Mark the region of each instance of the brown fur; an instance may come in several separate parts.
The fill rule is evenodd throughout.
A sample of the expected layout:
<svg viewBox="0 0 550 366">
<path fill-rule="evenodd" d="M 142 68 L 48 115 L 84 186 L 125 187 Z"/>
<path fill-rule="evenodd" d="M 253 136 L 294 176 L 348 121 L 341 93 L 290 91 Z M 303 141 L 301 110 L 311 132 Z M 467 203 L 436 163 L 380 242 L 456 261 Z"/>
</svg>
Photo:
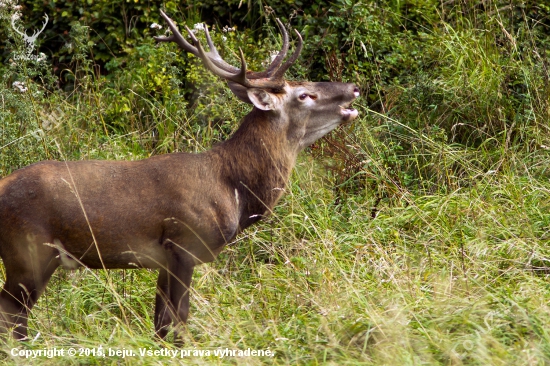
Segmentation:
<svg viewBox="0 0 550 366">
<path fill-rule="evenodd" d="M 283 192 L 299 151 L 349 117 L 342 110 L 342 106 L 350 103 L 357 95 L 357 88 L 351 84 L 331 83 L 300 83 L 286 86 L 283 93 L 253 90 L 253 103 L 268 103 L 270 110 L 253 109 L 244 119 L 240 127 L 230 139 L 201 154 L 174 153 L 137 161 L 44 161 L 25 167 L 0 180 L 0 253 L 6 269 L 6 281 L 0 296 L 1 327 L 12 330 L 16 338 L 26 338 L 28 313 L 44 289 L 52 273 L 60 265 L 70 268 L 80 265 L 96 268 L 159 268 L 159 275 L 155 314 L 155 331 L 161 337 L 165 337 L 170 323 L 175 326 L 176 334 L 187 319 L 189 307 L 189 289 L 194 265 L 214 260 L 224 246 L 242 230 L 269 214 Z M 304 102 L 297 97 L 306 93 L 318 96 Z"/>
</svg>

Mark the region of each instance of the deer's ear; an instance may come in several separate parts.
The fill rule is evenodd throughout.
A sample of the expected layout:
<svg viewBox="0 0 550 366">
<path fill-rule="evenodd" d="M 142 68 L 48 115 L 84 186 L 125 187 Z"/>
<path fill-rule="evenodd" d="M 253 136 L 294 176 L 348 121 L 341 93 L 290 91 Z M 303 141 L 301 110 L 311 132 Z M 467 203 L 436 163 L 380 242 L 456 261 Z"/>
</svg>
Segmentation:
<svg viewBox="0 0 550 366">
<path fill-rule="evenodd" d="M 273 95 L 263 89 L 253 88 L 248 88 L 247 93 L 248 97 L 252 104 L 259 109 L 267 111 L 270 110 L 274 110 L 276 106 L 276 101 Z"/>
<path fill-rule="evenodd" d="M 271 94 L 263 89 L 255 88 L 247 88 L 237 83 L 229 81 L 228 85 L 232 92 L 242 101 L 247 103 L 252 104 L 259 109 L 264 110 L 271 110 L 275 109 L 275 100 Z"/>
<path fill-rule="evenodd" d="M 237 83 L 230 81 L 229 80 L 228 85 L 228 86 L 235 96 L 237 96 L 240 100 L 249 104 L 253 104 L 249 98 L 247 92 L 247 88 Z"/>
</svg>

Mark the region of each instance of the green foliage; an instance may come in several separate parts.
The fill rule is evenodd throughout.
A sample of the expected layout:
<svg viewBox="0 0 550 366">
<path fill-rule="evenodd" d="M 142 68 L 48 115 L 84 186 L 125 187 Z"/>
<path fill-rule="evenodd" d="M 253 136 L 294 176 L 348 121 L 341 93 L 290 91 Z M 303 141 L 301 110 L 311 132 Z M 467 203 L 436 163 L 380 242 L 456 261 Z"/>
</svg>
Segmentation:
<svg viewBox="0 0 550 366">
<path fill-rule="evenodd" d="M 0 176 L 5 176 L 13 170 L 38 160 L 48 158 L 48 143 L 44 138 L 44 111 L 41 104 L 47 93 L 47 89 L 56 81 L 49 71 L 49 65 L 44 61 L 38 59 L 38 55 L 29 53 L 26 45 L 20 39 L 5 45 L 12 55 L 9 65 L 0 68 L 0 149 L 2 156 L 0 163 Z M 12 6 L 9 4 L 0 8 L 0 30 L 13 36 L 14 32 L 10 27 L 12 10 Z M 34 82 L 33 79 L 40 82 Z"/>
<path fill-rule="evenodd" d="M 93 46 L 93 62 L 107 62 L 112 58 L 120 55 L 128 48 L 132 48 L 139 45 L 144 38 L 150 37 L 149 25 L 154 22 L 159 22 L 159 11 L 161 3 L 165 9 L 172 11 L 176 10 L 176 4 L 172 2 L 135 1 L 89 0 L 66 1 L 56 0 L 45 3 L 41 1 L 27 1 L 20 2 L 24 7 L 23 12 L 28 23 L 27 28 L 35 28 L 41 24 L 43 13 L 47 13 L 50 18 L 50 22 L 42 38 L 45 52 L 57 62 L 62 63 L 68 63 L 71 59 L 71 40 L 68 33 L 73 22 L 77 21 L 93 30 L 88 41 L 90 46 Z"/>
<path fill-rule="evenodd" d="M 37 117 L 33 112 L 33 102 L 32 97 L 16 91 L 11 88 L 6 88 L 0 85 L 0 128 L 2 132 L 0 135 L 0 149 L 2 152 L 2 158 L 0 168 L 0 175 L 5 176 L 15 169 L 33 162 L 37 159 L 43 159 L 47 157 L 44 152 L 43 137 L 43 132 L 39 127 L 37 121 Z M 26 93 L 32 93 L 32 91 Z"/>
<path fill-rule="evenodd" d="M 398 196 L 402 189 L 420 189 L 427 192 L 452 190 L 471 185 L 471 178 L 517 164 L 516 153 L 537 154 L 548 145 L 546 121 L 550 118 L 547 56 L 548 50 L 550 13 L 537 3 L 525 8 L 507 7 L 498 2 L 488 2 L 484 9 L 456 7 L 444 8 L 440 18 L 427 11 L 424 22 L 393 29 L 398 34 L 390 35 L 392 17 L 402 17 L 403 13 L 395 10 L 386 18 L 380 15 L 358 27 L 363 34 L 380 27 L 386 31 L 365 36 L 379 47 L 374 53 L 378 59 L 371 70 L 364 68 L 360 75 L 369 77 L 371 88 L 367 87 L 368 101 L 373 111 L 366 129 L 356 124 L 347 137 L 337 141 L 327 140 L 323 149 L 336 161 L 331 169 L 339 172 L 335 176 L 339 191 L 353 192 L 366 186 L 377 192 L 378 199 Z M 361 61 L 358 55 L 347 59 L 345 74 Z M 528 169 L 533 174 L 548 174 L 545 169 Z M 349 43 L 357 46 L 364 38 L 359 36 Z M 372 136 L 364 144 L 365 136 Z M 385 43 L 393 46 L 384 49 Z"/>
</svg>

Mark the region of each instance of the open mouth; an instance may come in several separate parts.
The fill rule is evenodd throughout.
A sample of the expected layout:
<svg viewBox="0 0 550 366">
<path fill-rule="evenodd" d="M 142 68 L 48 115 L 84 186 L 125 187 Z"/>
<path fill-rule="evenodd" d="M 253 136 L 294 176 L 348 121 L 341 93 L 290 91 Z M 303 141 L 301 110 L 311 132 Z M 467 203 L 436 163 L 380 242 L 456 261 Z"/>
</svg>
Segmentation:
<svg viewBox="0 0 550 366">
<path fill-rule="evenodd" d="M 351 107 L 352 102 L 349 103 L 345 105 L 340 105 L 341 111 L 341 113 L 343 121 L 349 121 L 353 120 L 358 116 L 358 112 L 356 109 L 352 108 Z M 354 99 L 359 98 L 360 94 L 359 88 L 355 87 L 354 90 Z"/>
<path fill-rule="evenodd" d="M 352 108 L 349 106 L 340 106 L 341 108 L 341 113 L 343 121 L 349 121 L 353 120 L 358 116 L 358 112 L 356 109 Z"/>
</svg>

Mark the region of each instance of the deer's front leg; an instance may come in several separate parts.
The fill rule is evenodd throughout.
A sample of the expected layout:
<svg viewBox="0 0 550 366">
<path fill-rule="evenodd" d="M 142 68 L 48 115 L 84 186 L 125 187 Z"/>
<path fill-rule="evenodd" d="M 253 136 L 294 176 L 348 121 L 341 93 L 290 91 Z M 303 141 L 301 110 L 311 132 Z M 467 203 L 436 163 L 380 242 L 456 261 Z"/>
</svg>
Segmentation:
<svg viewBox="0 0 550 366">
<path fill-rule="evenodd" d="M 174 340 L 176 344 L 181 344 L 183 340 L 183 332 L 189 313 L 189 292 L 195 263 L 178 245 L 168 245 L 168 264 L 166 269 L 160 269 L 157 291 L 155 318 L 155 326 L 157 334 L 160 338 L 165 338 L 168 331 L 168 326 L 171 320 L 174 330 Z"/>
<path fill-rule="evenodd" d="M 169 290 L 168 273 L 167 268 L 161 268 L 159 271 L 159 275 L 157 283 L 157 290 L 155 304 L 154 324 L 156 336 L 161 339 L 165 339 L 168 332 L 168 328 L 171 322 L 170 309 L 168 305 L 170 301 L 169 294 Z"/>
<path fill-rule="evenodd" d="M 174 338 L 176 344 L 182 341 L 183 329 L 188 318 L 189 310 L 189 297 L 190 289 L 194 267 L 194 263 L 191 261 L 185 261 L 179 260 L 172 270 L 171 269 L 172 275 L 169 280 L 170 286 L 170 301 L 173 305 L 175 310 L 173 319 L 174 331 Z"/>
<path fill-rule="evenodd" d="M 159 336 L 166 337 L 165 329 L 168 322 L 164 314 L 168 313 L 174 328 L 174 336 L 176 343 L 181 343 L 183 332 L 189 313 L 189 307 L 190 289 L 194 266 L 205 262 L 212 261 L 225 242 L 224 236 L 217 231 L 209 232 L 200 226 L 209 227 L 216 224 L 208 225 L 205 219 L 199 220 L 189 220 L 185 222 L 176 218 L 165 219 L 162 245 L 166 253 L 166 281 L 162 269 L 159 276 L 155 323 Z M 198 213 L 196 217 L 202 217 Z"/>
</svg>

